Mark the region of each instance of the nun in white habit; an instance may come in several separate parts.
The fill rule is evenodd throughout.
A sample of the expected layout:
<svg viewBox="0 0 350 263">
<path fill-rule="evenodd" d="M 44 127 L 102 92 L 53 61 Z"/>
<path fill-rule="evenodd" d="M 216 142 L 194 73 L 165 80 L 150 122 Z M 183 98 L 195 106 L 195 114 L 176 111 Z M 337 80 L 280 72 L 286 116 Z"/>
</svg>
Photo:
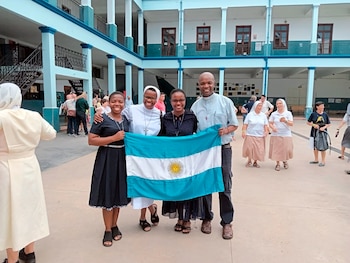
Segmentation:
<svg viewBox="0 0 350 263">
<path fill-rule="evenodd" d="M 130 132 L 143 135 L 150 136 L 156 136 L 159 134 L 161 127 L 161 117 L 162 115 L 160 110 L 154 107 L 160 96 L 160 92 L 159 89 L 153 86 L 146 86 L 144 89 L 143 103 L 136 105 L 131 105 L 123 110 L 122 114 L 129 120 L 130 124 Z M 151 222 L 156 226 L 159 222 L 159 218 L 157 212 L 157 205 L 155 204 L 153 199 L 142 197 L 132 198 L 131 203 L 134 209 L 141 209 L 140 219 L 139 223 L 142 229 L 147 232 L 151 230 L 151 225 L 146 219 L 146 215 L 147 207 L 150 211 L 151 215 Z"/>
<path fill-rule="evenodd" d="M 56 138 L 56 131 L 48 122 L 44 120 L 38 112 L 31 111 L 20 108 L 22 100 L 21 91 L 17 85 L 10 83 L 0 84 L 0 250 L 6 249 L 8 258 L 4 262 L 16 262 L 19 258 L 26 260 L 27 256 L 35 260 L 34 249 L 34 242 L 49 235 L 49 231 L 45 201 L 40 168 L 38 161 L 35 154 L 35 150 L 41 140 L 50 140 Z"/>
</svg>

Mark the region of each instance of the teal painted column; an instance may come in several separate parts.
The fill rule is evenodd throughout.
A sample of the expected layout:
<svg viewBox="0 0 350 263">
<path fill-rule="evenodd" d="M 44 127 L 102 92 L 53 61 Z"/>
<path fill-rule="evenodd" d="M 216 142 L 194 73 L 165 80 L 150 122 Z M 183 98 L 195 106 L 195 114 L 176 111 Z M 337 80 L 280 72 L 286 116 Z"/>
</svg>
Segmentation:
<svg viewBox="0 0 350 263">
<path fill-rule="evenodd" d="M 227 12 L 227 8 L 222 8 L 221 11 L 222 15 L 221 22 L 221 35 L 220 52 L 220 56 L 226 57 L 226 28 Z"/>
<path fill-rule="evenodd" d="M 138 70 L 138 104 L 144 103 L 143 102 L 143 97 L 144 81 L 144 69 L 140 68 Z"/>
<path fill-rule="evenodd" d="M 55 64 L 55 44 L 54 35 L 56 31 L 55 29 L 48 27 L 38 27 L 41 31 L 42 35 L 42 62 L 43 66 L 42 70 L 43 74 L 44 101 L 43 118 L 47 121 L 54 127 L 56 131 L 60 131 L 59 113 L 59 109 L 57 107 L 56 83 Z"/>
<path fill-rule="evenodd" d="M 107 24 L 107 33 L 110 39 L 111 39 L 116 42 L 117 42 L 117 25 L 113 24 Z"/>
<path fill-rule="evenodd" d="M 132 97 L 132 64 L 127 62 L 125 64 L 125 82 L 126 88 L 125 86 L 126 95 Z"/>
<path fill-rule="evenodd" d="M 184 45 L 183 41 L 184 29 L 184 12 L 182 6 L 182 1 L 180 1 L 179 18 L 179 42 L 178 46 L 177 55 L 179 57 L 183 57 L 184 55 Z"/>
<path fill-rule="evenodd" d="M 308 82 L 306 98 L 306 105 L 304 113 L 304 115 L 306 119 L 309 117 L 313 110 L 312 107 L 314 88 L 314 87 L 315 67 L 309 67 L 308 70 Z"/>
<path fill-rule="evenodd" d="M 263 83 L 262 94 L 266 95 L 267 97 L 268 95 L 268 88 L 269 72 L 269 68 L 267 67 L 266 66 L 263 70 Z"/>
<path fill-rule="evenodd" d="M 311 36 L 310 51 L 310 55 L 317 55 L 318 46 L 317 39 L 318 23 L 319 5 L 313 5 L 312 24 Z"/>
<path fill-rule="evenodd" d="M 108 94 L 110 94 L 116 91 L 116 65 L 115 67 L 116 56 L 112 55 L 107 55 L 108 61 Z"/>
<path fill-rule="evenodd" d="M 115 0 L 107 0 L 107 34 L 109 37 L 111 39 L 116 42 L 117 42 L 117 26 L 115 23 L 115 15 L 116 11 L 115 8 Z"/>
<path fill-rule="evenodd" d="M 92 105 L 93 90 L 92 89 L 92 50 L 93 46 L 92 45 L 83 43 L 84 44 L 81 44 L 82 49 L 82 53 L 86 56 L 86 61 L 85 70 L 88 74 L 89 78 L 87 79 L 83 79 L 83 89 L 87 94 L 87 100 L 90 107 L 89 114 L 90 112 L 90 123 L 92 124 L 94 112 L 94 109 Z"/>
<path fill-rule="evenodd" d="M 143 12 L 144 11 L 140 10 L 138 12 L 138 49 L 137 51 L 140 56 L 144 56 L 144 34 L 143 36 L 144 28 L 144 19 Z"/>
<path fill-rule="evenodd" d="M 269 4 L 266 8 L 266 38 L 265 42 L 266 42 L 264 46 L 264 54 L 265 56 L 269 56 L 271 53 L 271 19 L 272 9 L 271 4 L 271 0 L 269 0 Z"/>
<path fill-rule="evenodd" d="M 81 5 L 80 10 L 80 19 L 87 25 L 92 28 L 94 28 L 94 12 L 91 6 Z"/>
<path fill-rule="evenodd" d="M 223 95 L 224 85 L 224 74 L 225 70 L 224 68 L 220 68 L 219 71 L 219 94 L 222 95 Z"/>
</svg>

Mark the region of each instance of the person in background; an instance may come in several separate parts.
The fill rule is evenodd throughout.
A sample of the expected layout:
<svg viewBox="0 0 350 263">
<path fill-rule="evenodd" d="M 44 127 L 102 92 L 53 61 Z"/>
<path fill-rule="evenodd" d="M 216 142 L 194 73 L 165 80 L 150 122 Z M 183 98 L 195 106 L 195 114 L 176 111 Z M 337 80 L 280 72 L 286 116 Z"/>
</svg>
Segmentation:
<svg viewBox="0 0 350 263">
<path fill-rule="evenodd" d="M 130 96 L 127 96 L 126 98 L 125 107 L 130 107 L 128 106 L 133 105 L 133 102 Z"/>
<path fill-rule="evenodd" d="M 261 111 L 262 112 L 268 117 L 269 117 L 269 116 L 272 112 L 274 108 L 274 107 L 267 99 L 265 95 L 261 95 L 260 101 L 263 103 Z"/>
<path fill-rule="evenodd" d="M 167 136 L 185 136 L 194 134 L 197 130 L 197 119 L 193 112 L 185 109 L 186 101 L 186 96 L 184 91 L 180 89 L 173 89 L 170 94 L 170 100 L 173 110 L 165 114 L 162 119 L 162 126 L 160 135 Z M 190 233 L 191 229 L 191 219 L 193 220 L 199 217 L 199 198 L 194 198 L 194 199 L 182 201 L 163 201 L 162 210 L 162 215 L 167 216 L 170 218 L 178 218 L 178 220 L 174 227 L 174 231 L 186 234 Z"/>
<path fill-rule="evenodd" d="M 77 127 L 81 126 L 80 125 L 80 123 L 82 123 L 85 135 L 88 135 L 87 122 L 87 113 L 89 116 L 89 106 L 87 100 L 87 96 L 86 92 L 83 92 L 76 101 L 76 115 Z M 76 134 L 77 135 L 79 135 L 79 131 L 77 129 Z"/>
<path fill-rule="evenodd" d="M 345 148 L 350 148 L 350 103 L 348 103 L 347 108 L 347 110 L 342 120 L 337 129 L 337 135 L 335 136 L 338 136 L 340 130 L 345 123 L 347 127 L 344 133 L 341 143 L 341 154 L 338 158 L 342 160 L 344 160 L 345 150 Z"/>
<path fill-rule="evenodd" d="M 219 193 L 220 212 L 222 231 L 222 239 L 232 239 L 233 235 L 232 224 L 234 213 L 234 207 L 231 199 L 232 177 L 232 149 L 230 143 L 232 140 L 232 134 L 238 127 L 238 121 L 232 100 L 222 95 L 214 93 L 215 81 L 214 75 L 210 72 L 204 72 L 200 74 L 198 81 L 201 97 L 193 103 L 191 108 L 198 120 L 198 132 L 217 124 L 222 126 L 217 133 L 221 136 L 222 150 L 222 168 L 224 187 L 225 187 L 224 192 Z M 201 231 L 206 234 L 211 234 L 211 222 L 214 216 L 212 210 L 212 194 L 210 194 L 202 197 L 203 203 L 204 215 L 201 227 Z"/>
<path fill-rule="evenodd" d="M 250 111 L 252 107 L 257 99 L 258 98 L 254 95 L 252 95 L 248 102 L 242 105 L 241 110 L 241 111 L 243 118 L 243 123 L 247 115 Z"/>
<path fill-rule="evenodd" d="M 111 112 L 111 109 L 109 105 L 109 100 L 105 99 L 102 99 L 101 102 L 101 106 L 95 110 L 97 111 L 95 112 L 100 112 L 101 114 L 105 113 L 107 114 Z"/>
<path fill-rule="evenodd" d="M 76 134 L 78 130 L 78 128 L 76 120 L 76 98 L 75 94 L 71 92 L 71 93 L 67 95 L 67 100 L 63 103 L 62 108 L 66 111 L 67 119 L 67 132 L 68 136 L 72 136 Z"/>
<path fill-rule="evenodd" d="M 125 132 L 129 130 L 128 121 L 121 114 L 125 104 L 123 93 L 117 91 L 112 93 L 109 97 L 111 112 L 107 113 L 103 111 L 103 121 L 99 123 L 93 123 L 88 138 L 89 145 L 99 146 L 96 156 L 93 171 L 89 201 L 89 205 L 95 207 L 102 208 L 103 219 L 105 226 L 105 230 L 102 244 L 107 247 L 112 246 L 112 240 L 118 241 L 122 238 L 122 234 L 118 227 L 118 219 L 120 208 L 127 205 L 131 200 L 127 198 L 126 167 L 124 141 Z"/>
<path fill-rule="evenodd" d="M 20 88 L 16 85 L 11 83 L 0 84 L 0 250 L 6 250 L 8 258 L 3 261 L 6 263 L 12 263 L 19 262 L 18 258 L 25 262 L 35 263 L 34 242 L 49 235 L 49 230 L 45 200 L 39 163 L 35 154 L 35 150 L 41 140 L 53 140 L 56 136 L 56 131 L 48 122 L 44 120 L 38 112 L 31 111 L 20 108 L 22 101 L 22 96 Z"/>
<path fill-rule="evenodd" d="M 247 159 L 246 167 L 253 165 L 253 167 L 260 168 L 260 166 L 256 161 L 264 161 L 265 153 L 266 137 L 268 133 L 268 120 L 266 115 L 261 111 L 263 104 L 261 101 L 256 101 L 253 106 L 251 110 L 247 116 L 244 122 L 242 129 L 242 137 L 244 141 L 242 149 L 242 156 Z"/>
<path fill-rule="evenodd" d="M 162 112 L 163 116 L 166 112 L 166 107 L 164 102 L 165 100 L 165 94 L 166 93 L 162 92 L 161 91 L 160 96 L 157 102 L 154 107 L 158 109 Z"/>
<path fill-rule="evenodd" d="M 330 120 L 326 112 L 324 112 L 324 102 L 320 101 L 319 101 L 315 103 L 315 107 L 314 110 L 309 117 L 307 123 L 307 125 L 311 126 L 310 137 L 310 146 L 313 150 L 314 156 L 314 161 L 311 161 L 310 164 L 317 164 L 321 167 L 325 166 L 326 151 L 321 151 L 321 160 L 322 160 L 319 164 L 319 150 L 316 149 L 315 144 L 316 131 L 327 131 L 327 128 L 331 125 Z"/>
<path fill-rule="evenodd" d="M 288 109 L 285 100 L 281 99 L 277 99 L 276 104 L 277 110 L 273 112 L 270 116 L 269 120 L 269 124 L 272 131 L 270 141 L 269 154 L 269 158 L 276 161 L 275 171 L 280 171 L 280 161 L 282 161 L 284 169 L 288 169 L 288 160 L 293 158 L 293 143 L 291 130 L 291 126 L 293 126 L 293 118 L 292 114 Z"/>
</svg>

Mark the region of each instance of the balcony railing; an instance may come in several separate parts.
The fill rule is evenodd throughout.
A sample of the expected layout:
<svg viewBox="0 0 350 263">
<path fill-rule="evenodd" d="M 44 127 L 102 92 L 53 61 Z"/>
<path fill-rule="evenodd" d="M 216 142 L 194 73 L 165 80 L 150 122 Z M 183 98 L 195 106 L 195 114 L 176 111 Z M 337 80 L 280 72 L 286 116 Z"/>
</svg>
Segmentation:
<svg viewBox="0 0 350 263">
<path fill-rule="evenodd" d="M 55 46 L 55 65 L 58 66 L 73 69 L 82 71 L 86 71 L 86 62 L 87 56 L 83 54 L 76 52 L 60 46 L 56 45 Z"/>
</svg>

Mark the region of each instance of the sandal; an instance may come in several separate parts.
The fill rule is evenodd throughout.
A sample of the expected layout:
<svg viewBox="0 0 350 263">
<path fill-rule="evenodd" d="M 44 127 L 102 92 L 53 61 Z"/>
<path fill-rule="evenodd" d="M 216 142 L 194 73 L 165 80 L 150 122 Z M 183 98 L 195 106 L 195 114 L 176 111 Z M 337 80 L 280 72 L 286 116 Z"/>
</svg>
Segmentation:
<svg viewBox="0 0 350 263">
<path fill-rule="evenodd" d="M 182 233 L 185 234 L 189 234 L 191 231 L 191 222 L 189 221 L 185 221 L 183 225 L 182 226 Z"/>
<path fill-rule="evenodd" d="M 113 227 L 111 228 L 112 232 L 112 234 L 113 240 L 117 241 L 121 239 L 122 238 L 122 234 L 119 229 L 118 226 Z"/>
<path fill-rule="evenodd" d="M 283 163 L 284 169 L 288 169 L 289 165 L 288 165 L 287 161 L 284 161 Z"/>
<path fill-rule="evenodd" d="M 182 230 L 182 223 L 179 223 L 183 221 L 181 220 L 180 220 L 175 224 L 174 229 L 174 231 L 179 232 L 183 231 Z"/>
<path fill-rule="evenodd" d="M 338 156 L 339 159 L 344 160 L 344 156 Z"/>
<path fill-rule="evenodd" d="M 256 161 L 253 163 L 253 165 L 254 167 L 259 168 L 260 168 L 260 164 L 259 166 Z"/>
<path fill-rule="evenodd" d="M 104 233 L 103 242 L 102 240 L 103 246 L 107 247 L 111 247 L 112 245 L 113 240 L 112 236 L 112 232 L 110 231 L 105 231 Z"/>
<path fill-rule="evenodd" d="M 157 226 L 159 222 L 159 217 L 157 213 L 157 204 L 152 204 L 152 205 L 154 209 L 154 213 L 152 214 L 151 215 L 151 221 L 153 224 L 153 225 Z"/>
<path fill-rule="evenodd" d="M 151 230 L 151 225 L 146 221 L 148 220 L 140 220 L 139 223 L 143 231 L 148 232 Z"/>
<path fill-rule="evenodd" d="M 250 167 L 252 165 L 252 161 L 251 163 L 250 161 L 246 163 L 245 167 Z"/>
<path fill-rule="evenodd" d="M 278 163 L 275 167 L 276 172 L 277 171 L 280 171 L 280 165 Z"/>
</svg>

